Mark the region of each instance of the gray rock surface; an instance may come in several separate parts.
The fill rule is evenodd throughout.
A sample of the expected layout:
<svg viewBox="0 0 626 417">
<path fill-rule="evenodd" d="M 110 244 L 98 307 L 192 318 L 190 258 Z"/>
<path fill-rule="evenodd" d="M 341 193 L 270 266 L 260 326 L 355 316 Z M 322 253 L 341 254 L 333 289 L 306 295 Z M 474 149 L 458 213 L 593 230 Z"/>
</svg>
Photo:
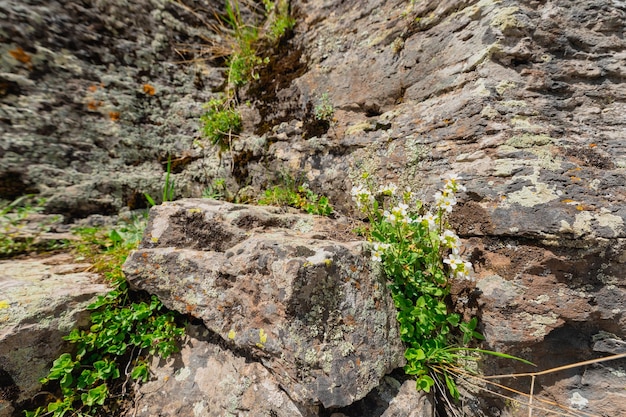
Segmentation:
<svg viewBox="0 0 626 417">
<path fill-rule="evenodd" d="M 11 0 L 0 3 L 0 169 L 0 198 L 11 199 L 28 192 L 38 192 L 48 198 L 48 210 L 73 218 L 94 214 L 115 214 L 123 207 L 140 208 L 146 206 L 144 191 L 160 197 L 167 160 L 171 157 L 176 172 L 201 156 L 201 149 L 192 145 L 198 134 L 198 121 L 203 105 L 222 81 L 219 70 L 206 66 L 203 60 L 187 62 L 188 56 L 182 50 L 204 42 L 198 36 L 212 37 L 204 23 L 178 3 L 166 0 L 150 1 L 51 1 L 44 4 L 34 1 Z M 188 183 L 181 179 L 177 183 L 177 193 L 190 193 Z M 198 2 L 195 6 L 210 11 L 217 2 Z"/>
<path fill-rule="evenodd" d="M 383 376 L 401 364 L 403 351 L 398 334 L 395 308 L 381 276 L 372 272 L 362 241 L 337 241 L 339 225 L 331 219 L 292 212 L 273 207 L 255 207 L 198 199 L 177 201 L 153 208 L 142 244 L 125 262 L 124 271 L 133 287 L 155 294 L 170 308 L 202 320 L 208 329 L 217 334 L 234 349 L 243 351 L 269 370 L 294 402 L 306 406 L 343 407 L 361 399 L 377 386 Z"/>
<path fill-rule="evenodd" d="M 0 261 L 0 381 L 0 417 L 10 417 L 13 410 L 20 411 L 15 404 L 30 399 L 42 388 L 39 379 L 47 375 L 53 360 L 69 349 L 68 344 L 62 340 L 74 327 L 87 325 L 90 312 L 85 308 L 99 295 L 103 295 L 110 290 L 96 273 L 85 272 L 91 265 L 75 263 L 70 255 L 58 255 L 46 258 Z"/>
<path fill-rule="evenodd" d="M 300 410 L 282 389 L 274 376 L 258 361 L 249 362 L 245 357 L 237 355 L 230 349 L 211 342 L 208 331 L 202 326 L 189 326 L 182 350 L 165 363 L 159 363 L 158 359 L 152 364 L 153 376 L 150 382 L 141 385 L 135 393 L 134 406 L 126 412 L 128 417 L 185 416 L 201 416 L 212 417 L 241 416 L 260 417 L 264 416 L 297 417 L 318 415 L 314 406 L 309 410 Z"/>
</svg>

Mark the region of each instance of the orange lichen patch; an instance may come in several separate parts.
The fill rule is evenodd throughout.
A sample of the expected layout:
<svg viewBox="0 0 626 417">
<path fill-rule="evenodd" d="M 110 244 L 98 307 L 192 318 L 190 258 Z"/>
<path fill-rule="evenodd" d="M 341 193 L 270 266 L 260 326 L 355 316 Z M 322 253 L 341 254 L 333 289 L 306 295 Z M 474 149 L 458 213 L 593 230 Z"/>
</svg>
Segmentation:
<svg viewBox="0 0 626 417">
<path fill-rule="evenodd" d="M 148 84 L 144 84 L 143 87 L 143 92 L 147 94 L 153 96 L 156 92 L 155 88 L 152 85 Z"/>
<path fill-rule="evenodd" d="M 570 180 L 576 182 L 581 181 L 581 178 L 576 176 L 570 176 Z"/>
<path fill-rule="evenodd" d="M 569 199 L 565 199 L 560 201 L 563 203 L 567 203 L 565 204 L 574 203 L 575 201 L 576 200 Z"/>
<path fill-rule="evenodd" d="M 579 205 L 576 206 L 576 210 L 581 211 L 585 210 L 584 206 L 579 204 Z"/>
<path fill-rule="evenodd" d="M 354 316 L 353 316 L 349 314 L 343 318 L 343 322 L 347 325 L 352 326 L 356 324 L 356 320 L 355 320 Z"/>
<path fill-rule="evenodd" d="M 102 101 L 98 101 L 92 100 L 87 103 L 87 107 L 89 111 L 96 111 L 102 106 L 103 102 Z"/>
<path fill-rule="evenodd" d="M 589 144 L 590 149 L 591 148 L 594 148 L 598 145 L 594 143 L 590 143 L 592 144 Z"/>
<path fill-rule="evenodd" d="M 115 122 L 119 121 L 120 117 L 120 112 L 112 111 L 111 112 L 110 110 L 109 115 L 110 120 Z"/>
<path fill-rule="evenodd" d="M 90 92 L 94 92 L 97 91 L 98 87 L 97 85 L 92 85 L 88 87 L 88 89 Z"/>
<path fill-rule="evenodd" d="M 20 46 L 16 48 L 8 51 L 11 56 L 18 61 L 29 66 L 30 68 L 31 64 L 31 59 L 30 55 L 25 52 Z"/>
</svg>

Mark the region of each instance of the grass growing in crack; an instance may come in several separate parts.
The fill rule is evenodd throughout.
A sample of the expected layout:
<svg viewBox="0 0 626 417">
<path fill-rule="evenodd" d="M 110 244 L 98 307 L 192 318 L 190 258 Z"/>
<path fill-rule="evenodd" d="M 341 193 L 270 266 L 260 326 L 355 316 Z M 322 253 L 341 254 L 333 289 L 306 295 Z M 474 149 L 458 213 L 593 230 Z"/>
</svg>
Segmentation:
<svg viewBox="0 0 626 417">
<path fill-rule="evenodd" d="M 212 144 L 219 146 L 222 151 L 230 148 L 233 136 L 240 132 L 242 124 L 241 116 L 238 111 L 234 108 L 233 101 L 225 96 L 212 99 L 204 106 L 208 110 L 201 118 L 203 135 L 210 140 Z"/>
<path fill-rule="evenodd" d="M 174 194 L 175 186 L 175 182 L 171 178 L 171 157 L 168 157 L 168 160 L 166 170 L 166 174 L 163 185 L 162 190 L 161 202 L 173 201 L 175 196 Z M 149 193 L 143 193 L 150 207 L 157 205 L 156 201 Z"/>
<path fill-rule="evenodd" d="M 306 183 L 299 183 L 288 175 L 283 175 L 283 185 L 277 185 L 265 190 L 262 197 L 258 199 L 258 204 L 263 205 L 288 206 L 297 208 L 312 214 L 329 216 L 333 212 L 333 208 L 327 197 L 317 195 L 310 189 Z"/>
<path fill-rule="evenodd" d="M 215 145 L 219 145 L 221 151 L 229 149 L 233 138 L 241 129 L 241 116 L 237 110 L 237 93 L 239 88 L 259 78 L 259 70 L 269 62 L 268 51 L 279 43 L 286 33 L 294 27 L 296 21 L 289 15 L 289 0 L 272 1 L 263 0 L 264 12 L 259 12 L 257 4 L 243 0 L 225 0 L 225 13 L 217 16 L 218 24 L 213 26 L 213 31 L 220 35 L 221 42 L 212 44 L 208 49 L 214 51 L 214 56 L 224 58 L 226 63 L 226 83 L 222 96 L 209 101 L 206 112 L 201 118 L 203 135 Z M 247 7 L 246 13 L 242 13 L 242 5 Z M 263 19 L 253 18 L 263 14 Z M 253 16 L 248 19 L 243 16 Z"/>
<path fill-rule="evenodd" d="M 54 417 L 73 416 L 109 416 L 117 401 L 127 392 L 129 384 L 149 379 L 148 356 L 155 355 L 165 358 L 178 350 L 177 340 L 183 335 L 184 329 L 178 324 L 180 320 L 175 313 L 167 311 L 156 297 L 132 293 L 122 271 L 122 265 L 131 250 L 137 247 L 145 227 L 146 216 L 140 216 L 116 229 L 83 228 L 75 232 L 82 238 L 74 247 L 77 256 L 93 263 L 93 269 L 106 277 L 114 289 L 104 296 L 100 296 L 88 307 L 91 311 L 91 326 L 87 329 L 74 329 L 64 339 L 75 345 L 74 353 L 64 353 L 55 360 L 49 374 L 40 381 L 50 391 L 57 391 L 58 395 L 31 411 L 25 411 L 25 417 L 50 416 Z"/>
</svg>

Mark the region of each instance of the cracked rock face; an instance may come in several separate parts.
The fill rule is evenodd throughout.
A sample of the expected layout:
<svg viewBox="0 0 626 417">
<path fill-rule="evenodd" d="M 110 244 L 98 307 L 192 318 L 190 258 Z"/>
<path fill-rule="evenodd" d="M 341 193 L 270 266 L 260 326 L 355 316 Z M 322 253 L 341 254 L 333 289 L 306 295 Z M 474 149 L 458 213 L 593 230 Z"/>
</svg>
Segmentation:
<svg viewBox="0 0 626 417">
<path fill-rule="evenodd" d="M 220 336 L 229 348 L 243 353 L 268 369 L 295 403 L 305 406 L 344 407 L 362 398 L 378 385 L 383 376 L 400 365 L 403 352 L 395 320 L 396 312 L 382 277 L 372 271 L 362 242 L 334 240 L 338 226 L 332 220 L 269 207 L 242 206 L 208 200 L 181 200 L 153 208 L 142 245 L 125 263 L 124 270 L 132 286 L 157 295 L 166 306 L 201 320 L 210 331 Z"/>
<path fill-rule="evenodd" d="M 84 272 L 91 265 L 75 263 L 71 255 L 56 255 L 48 258 L 0 261 L 0 416 L 5 417 L 11 416 L 13 411 L 20 411 L 18 404 L 31 398 L 41 390 L 39 379 L 47 375 L 53 360 L 70 349 L 69 344 L 61 339 L 74 328 L 87 325 L 90 313 L 86 307 L 93 302 L 97 296 L 106 294 L 112 288 L 100 282 L 101 278 L 96 273 Z"/>
</svg>

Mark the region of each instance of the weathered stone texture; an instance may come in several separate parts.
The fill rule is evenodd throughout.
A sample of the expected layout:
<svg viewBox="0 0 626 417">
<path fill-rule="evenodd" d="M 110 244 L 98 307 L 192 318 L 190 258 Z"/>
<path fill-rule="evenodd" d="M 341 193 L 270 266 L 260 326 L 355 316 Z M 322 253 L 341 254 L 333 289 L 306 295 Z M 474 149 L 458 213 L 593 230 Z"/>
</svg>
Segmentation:
<svg viewBox="0 0 626 417">
<path fill-rule="evenodd" d="M 168 156 L 174 160 L 175 171 L 201 157 L 201 151 L 191 145 L 198 134 L 198 120 L 203 104 L 221 82 L 220 73 L 206 66 L 202 60 L 182 64 L 187 58 L 186 54 L 177 52 L 203 43 L 198 36 L 213 37 L 198 18 L 173 1 L 54 1 L 46 2 L 11 0 L 0 3 L 0 180 L 0 198 L 11 199 L 28 192 L 38 192 L 49 198 L 47 209 L 71 217 L 81 217 L 92 213 L 114 214 L 124 207 L 145 207 L 144 191 L 158 196 Z M 213 2 L 200 2 L 194 6 L 210 10 Z M 186 182 L 180 179 L 177 191 L 189 190 Z"/>
<path fill-rule="evenodd" d="M 300 410 L 281 388 L 275 377 L 258 362 L 248 362 L 245 357 L 238 356 L 229 349 L 211 342 L 206 329 L 202 326 L 189 326 L 182 351 L 163 364 L 155 358 L 152 367 L 154 374 L 150 382 L 140 386 L 135 394 L 134 406 L 127 411 L 127 417 L 186 416 L 204 416 L 209 417 L 240 416 L 261 417 L 265 416 L 292 417 L 316 416 L 316 407 Z"/>
<path fill-rule="evenodd" d="M 0 353 L 0 389 L 0 416 L 6 417 L 11 416 L 12 411 L 21 411 L 16 404 L 31 399 L 42 388 L 39 379 L 47 375 L 53 360 L 69 349 L 68 343 L 62 340 L 74 327 L 86 325 L 89 317 L 89 312 L 86 308 L 97 295 L 103 295 L 110 290 L 96 274 L 84 271 L 91 265 L 72 262 L 72 257 L 68 255 L 59 255 L 41 259 L 0 261 Z"/>
<path fill-rule="evenodd" d="M 400 365 L 403 352 L 395 320 L 396 312 L 382 277 L 372 272 L 362 241 L 335 241 L 338 225 L 331 219 L 290 212 L 282 213 L 282 209 L 235 205 L 208 200 L 181 200 L 154 208 L 140 249 L 132 254 L 123 267 L 131 285 L 157 295 L 166 306 L 202 320 L 209 330 L 219 335 L 236 350 L 242 350 L 269 369 L 292 400 L 305 406 L 321 404 L 325 407 L 344 407 L 360 399 L 377 386 L 384 375 Z"/>
</svg>

